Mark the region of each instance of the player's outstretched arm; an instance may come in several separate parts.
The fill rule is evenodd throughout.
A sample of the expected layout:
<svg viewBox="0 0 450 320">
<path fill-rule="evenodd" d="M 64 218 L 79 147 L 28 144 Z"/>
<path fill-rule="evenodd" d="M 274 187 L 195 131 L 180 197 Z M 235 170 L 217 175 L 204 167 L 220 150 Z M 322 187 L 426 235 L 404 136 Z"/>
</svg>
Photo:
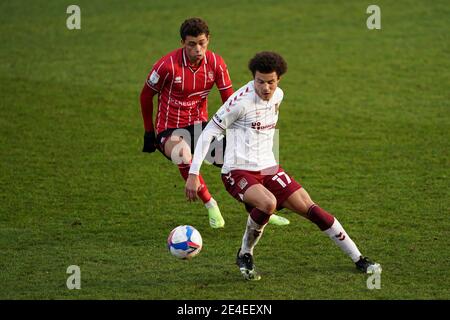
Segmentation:
<svg viewBox="0 0 450 320">
<path fill-rule="evenodd" d="M 214 121 L 210 121 L 203 131 L 198 140 L 194 153 L 192 162 L 190 168 L 189 172 L 189 176 L 186 182 L 185 190 L 186 196 L 190 201 L 195 201 L 197 198 L 197 193 L 201 187 L 199 179 L 200 170 L 202 163 L 206 156 L 211 144 L 213 138 L 217 137 L 223 133 L 224 129 L 220 128 Z"/>
<path fill-rule="evenodd" d="M 153 96 L 158 93 L 152 89 L 146 84 L 145 84 L 141 92 L 140 98 L 141 110 L 142 115 L 143 119 L 145 132 L 144 135 L 144 142 L 142 151 L 144 152 L 153 153 L 156 149 L 156 140 L 154 131 L 153 120 Z"/>
</svg>

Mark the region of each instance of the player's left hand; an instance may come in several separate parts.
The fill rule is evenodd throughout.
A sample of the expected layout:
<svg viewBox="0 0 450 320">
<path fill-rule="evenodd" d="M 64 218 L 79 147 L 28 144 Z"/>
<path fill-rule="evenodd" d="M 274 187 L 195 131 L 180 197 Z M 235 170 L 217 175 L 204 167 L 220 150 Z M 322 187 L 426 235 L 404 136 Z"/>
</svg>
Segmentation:
<svg viewBox="0 0 450 320">
<path fill-rule="evenodd" d="M 185 192 L 186 196 L 189 201 L 193 201 L 197 200 L 197 193 L 201 187 L 201 185 L 198 176 L 193 174 L 189 174 L 185 187 Z"/>
<path fill-rule="evenodd" d="M 156 142 L 155 133 L 152 131 L 146 131 L 144 135 L 144 143 L 143 147 L 142 152 L 152 153 L 156 151 Z"/>
</svg>

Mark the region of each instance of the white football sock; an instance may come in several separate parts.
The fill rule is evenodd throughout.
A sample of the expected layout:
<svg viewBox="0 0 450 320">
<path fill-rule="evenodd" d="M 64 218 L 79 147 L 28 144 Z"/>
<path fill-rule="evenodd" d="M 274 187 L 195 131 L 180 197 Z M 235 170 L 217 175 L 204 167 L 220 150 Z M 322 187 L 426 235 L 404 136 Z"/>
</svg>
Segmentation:
<svg viewBox="0 0 450 320">
<path fill-rule="evenodd" d="M 356 245 L 353 241 L 348 235 L 337 219 L 335 218 L 333 225 L 328 229 L 324 231 L 341 249 L 344 252 L 354 261 L 352 262 L 356 262 L 360 259 L 361 254 Z"/>
<path fill-rule="evenodd" d="M 215 202 L 214 198 L 210 197 L 212 198 L 206 203 L 205 202 L 205 206 L 207 209 L 218 206 L 216 200 Z"/>
<path fill-rule="evenodd" d="M 253 256 L 253 250 L 256 245 L 261 237 L 264 229 L 265 225 L 260 225 L 255 222 L 251 217 L 250 214 L 248 217 L 246 229 L 242 240 L 241 251 L 240 250 L 241 255 L 246 254 L 244 253 L 249 253 Z"/>
</svg>

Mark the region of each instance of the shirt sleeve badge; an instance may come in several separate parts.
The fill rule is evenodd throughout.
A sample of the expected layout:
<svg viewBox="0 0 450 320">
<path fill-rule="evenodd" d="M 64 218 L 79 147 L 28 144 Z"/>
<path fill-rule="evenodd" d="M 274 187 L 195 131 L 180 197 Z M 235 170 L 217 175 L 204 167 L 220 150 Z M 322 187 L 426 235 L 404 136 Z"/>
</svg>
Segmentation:
<svg viewBox="0 0 450 320">
<path fill-rule="evenodd" d="M 156 85 L 158 82 L 160 77 L 158 73 L 155 71 L 153 71 L 150 76 L 148 81 L 150 85 Z"/>
</svg>

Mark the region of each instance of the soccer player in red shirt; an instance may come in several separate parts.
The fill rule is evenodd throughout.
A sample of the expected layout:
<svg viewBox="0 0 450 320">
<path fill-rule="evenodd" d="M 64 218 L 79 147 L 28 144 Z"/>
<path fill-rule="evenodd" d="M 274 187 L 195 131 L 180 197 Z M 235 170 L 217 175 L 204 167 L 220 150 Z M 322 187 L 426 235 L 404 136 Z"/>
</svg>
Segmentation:
<svg viewBox="0 0 450 320">
<path fill-rule="evenodd" d="M 145 130 L 143 152 L 152 153 L 157 149 L 169 159 L 176 163 L 183 178 L 187 179 L 195 143 L 202 130 L 208 122 L 207 97 L 215 83 L 220 93 L 223 103 L 233 94 L 232 83 L 226 65 L 222 57 L 215 53 L 207 50 L 209 42 L 209 28 L 204 20 L 197 18 L 191 18 L 184 21 L 180 28 L 181 43 L 182 47 L 171 52 L 155 63 L 148 76 L 140 96 L 141 108 Z M 220 228 L 224 226 L 224 221 L 216 201 L 212 198 L 202 177 L 199 176 L 201 187 L 197 194 L 207 208 L 211 227 Z M 271 223 L 281 225 L 290 223 L 286 218 L 275 216 Z M 153 99 L 154 95 L 158 95 L 155 127 L 153 123 Z M 221 167 L 220 160 L 212 163 Z"/>
</svg>

